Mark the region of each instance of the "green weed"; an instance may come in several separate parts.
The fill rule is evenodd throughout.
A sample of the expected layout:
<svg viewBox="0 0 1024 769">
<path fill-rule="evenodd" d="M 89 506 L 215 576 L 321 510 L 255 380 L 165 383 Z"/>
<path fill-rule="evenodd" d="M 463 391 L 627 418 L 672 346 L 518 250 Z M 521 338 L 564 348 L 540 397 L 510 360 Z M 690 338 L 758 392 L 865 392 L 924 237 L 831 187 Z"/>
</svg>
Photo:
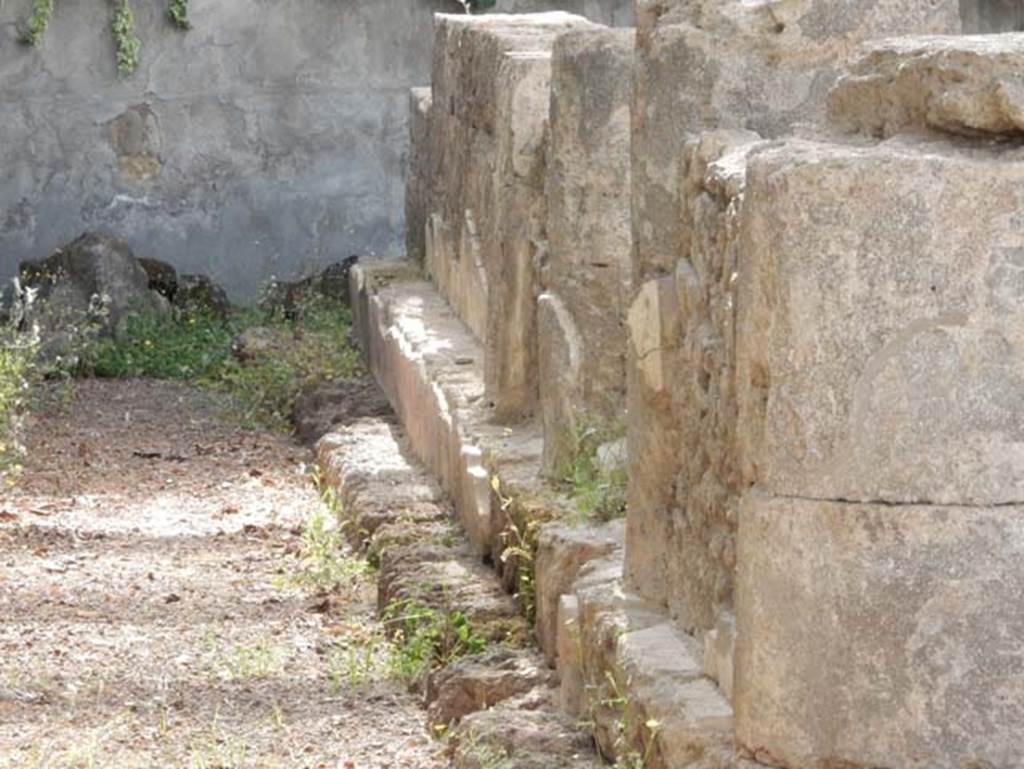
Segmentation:
<svg viewBox="0 0 1024 769">
<path fill-rule="evenodd" d="M 298 320 L 255 310 L 241 311 L 228 321 L 200 313 L 187 312 L 169 321 L 151 317 L 131 317 L 117 336 L 92 339 L 84 344 L 76 374 L 118 378 L 139 376 L 189 380 L 201 386 L 227 394 L 234 405 L 233 415 L 243 427 L 289 431 L 300 392 L 316 382 L 353 377 L 362 372 L 359 352 L 347 341 L 352 319 L 347 307 L 321 300 L 310 304 Z M 242 361 L 232 355 L 232 344 L 244 331 L 257 326 L 263 328 L 271 343 Z"/>
<path fill-rule="evenodd" d="M 582 415 L 572 436 L 573 448 L 572 457 L 559 468 L 557 476 L 576 505 L 578 511 L 584 518 L 608 521 L 626 515 L 627 473 L 624 467 L 605 467 L 599 459 L 598 452 L 601 447 L 621 441 L 624 436 L 624 424 L 609 424 L 589 415 Z"/>
<path fill-rule="evenodd" d="M 37 363 L 38 339 L 36 334 L 20 332 L 11 323 L 0 325 L 0 489 L 12 482 L 20 472 L 24 453 L 22 438 L 25 417 L 32 403 L 34 388 L 41 377 Z"/>
<path fill-rule="evenodd" d="M 385 610 L 384 617 L 387 622 L 397 628 L 387 663 L 389 676 L 413 684 L 431 669 L 444 666 L 460 657 L 481 652 L 487 647 L 487 640 L 477 634 L 466 614 L 460 610 L 431 608 L 412 600 L 393 601 Z"/>
</svg>

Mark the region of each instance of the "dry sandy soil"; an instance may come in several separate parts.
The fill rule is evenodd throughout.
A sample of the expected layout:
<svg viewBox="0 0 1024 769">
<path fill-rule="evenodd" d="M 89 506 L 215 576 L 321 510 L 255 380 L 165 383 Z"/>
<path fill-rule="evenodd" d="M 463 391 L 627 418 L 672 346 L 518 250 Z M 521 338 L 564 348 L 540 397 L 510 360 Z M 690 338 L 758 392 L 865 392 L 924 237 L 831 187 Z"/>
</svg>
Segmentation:
<svg viewBox="0 0 1024 769">
<path fill-rule="evenodd" d="M 420 704 L 399 684 L 382 677 L 359 683 L 339 667 L 337 650 L 377 633 L 372 607 L 372 585 L 364 581 L 327 601 L 289 578 L 300 569 L 300 527 L 319 503 L 307 470 L 311 455 L 284 436 L 239 430 L 226 421 L 213 396 L 178 384 L 136 380 L 80 382 L 69 402 L 36 415 L 30 430 L 28 463 L 21 486 L 0 496 L 0 769 L 54 767 L 129 769 L 133 767 L 329 767 L 333 769 L 431 769 L 442 766 L 438 745 L 425 734 Z"/>
</svg>

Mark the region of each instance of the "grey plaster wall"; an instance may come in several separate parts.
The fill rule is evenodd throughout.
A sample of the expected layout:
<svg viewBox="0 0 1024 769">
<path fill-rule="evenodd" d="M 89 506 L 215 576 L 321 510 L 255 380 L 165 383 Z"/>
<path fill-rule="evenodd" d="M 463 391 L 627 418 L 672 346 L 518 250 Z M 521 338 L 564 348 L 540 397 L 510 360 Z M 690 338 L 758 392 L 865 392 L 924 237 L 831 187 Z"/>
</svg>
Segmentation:
<svg viewBox="0 0 1024 769">
<path fill-rule="evenodd" d="M 0 4 L 0 278 L 10 277 L 21 259 L 43 257 L 87 228 L 104 228 L 127 239 L 138 254 L 167 260 L 183 271 L 208 273 L 236 299 L 251 299 L 271 275 L 290 277 L 351 254 L 395 254 L 402 248 L 403 176 L 407 145 L 408 87 L 429 82 L 433 11 L 457 12 L 461 6 L 450 0 L 191 0 L 192 32 L 180 33 L 165 20 L 166 0 L 135 0 L 133 6 L 143 47 L 141 68 L 126 80 L 117 78 L 109 30 L 111 4 L 100 0 L 60 0 L 41 49 L 26 48 L 17 41 L 32 0 L 6 0 Z M 503 10 L 563 7 L 602 22 L 629 23 L 629 0 L 580 0 L 532 2 L 502 0 Z"/>
<path fill-rule="evenodd" d="M 961 0 L 961 14 L 964 21 L 965 33 L 994 33 L 1024 30 L 1024 2 L 1020 0 Z"/>
</svg>

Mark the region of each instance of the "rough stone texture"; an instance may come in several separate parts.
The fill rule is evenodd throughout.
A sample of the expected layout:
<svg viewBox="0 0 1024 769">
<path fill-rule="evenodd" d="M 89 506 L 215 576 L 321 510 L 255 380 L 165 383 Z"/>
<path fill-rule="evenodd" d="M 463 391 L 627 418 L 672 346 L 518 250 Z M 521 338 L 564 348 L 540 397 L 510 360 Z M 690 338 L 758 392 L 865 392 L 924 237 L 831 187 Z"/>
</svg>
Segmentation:
<svg viewBox="0 0 1024 769">
<path fill-rule="evenodd" d="M 548 664 L 553 666 L 559 653 L 558 636 L 558 623 L 560 599 L 571 592 L 572 587 L 582 567 L 589 561 L 606 556 L 622 548 L 624 541 L 624 522 L 617 521 L 601 526 L 550 524 L 541 528 L 535 558 L 536 636 Z"/>
<path fill-rule="evenodd" d="M 556 35 L 571 29 L 594 27 L 583 18 L 562 13 L 437 17 L 432 86 L 436 135 L 444 139 L 436 144 L 434 197 L 428 209 L 427 269 L 440 290 L 485 347 L 486 397 L 494 404 L 496 418 L 513 421 L 530 413 L 536 400 L 536 299 L 539 283 L 534 264 L 545 250 L 544 139 L 550 96 L 551 51 Z"/>
<path fill-rule="evenodd" d="M 27 327 L 36 327 L 40 335 L 40 355 L 49 363 L 68 356 L 77 356 L 83 340 L 97 334 L 116 335 L 122 332 L 130 318 L 141 316 L 166 319 L 170 313 L 170 305 L 165 297 L 150 288 L 148 275 L 125 241 L 104 234 L 86 233 L 58 249 L 46 259 L 20 263 L 16 295 L 11 301 L 19 306 L 13 314 Z"/>
<path fill-rule="evenodd" d="M 625 310 L 631 287 L 629 115 L 635 30 L 600 29 L 569 32 L 558 38 L 553 49 L 546 180 L 548 255 L 542 278 L 545 291 L 538 303 L 538 335 L 541 411 L 545 436 L 544 463 L 546 472 L 554 472 L 570 458 L 579 417 L 608 423 L 621 421 L 625 405 Z"/>
<path fill-rule="evenodd" d="M 296 440 L 306 445 L 311 445 L 333 429 L 367 417 L 387 417 L 393 414 L 389 403 L 374 381 L 368 377 L 322 382 L 305 388 L 300 394 L 296 403 L 293 418 Z"/>
<path fill-rule="evenodd" d="M 744 164 L 759 134 L 769 137 L 785 134 L 797 123 L 815 121 L 824 116 L 826 96 L 848 54 L 863 40 L 886 34 L 960 32 L 958 2 L 908 3 L 897 0 L 855 3 L 821 0 L 773 3 L 640 0 L 637 5 L 637 56 L 632 118 L 633 277 L 639 292 L 628 314 L 631 336 L 628 383 L 630 477 L 626 575 L 631 586 L 650 599 L 667 605 L 685 630 L 708 631 L 731 599 L 737 495 L 748 481 L 734 434 L 736 409 L 733 323 L 737 240 Z M 700 141 L 698 132 L 712 130 L 716 133 Z"/>
<path fill-rule="evenodd" d="M 440 482 L 451 499 L 457 515 L 479 555 L 498 563 L 505 546 L 502 501 L 492 487 L 492 476 L 499 475 L 505 495 L 515 488 L 515 497 L 526 500 L 533 495 L 526 487 L 536 484 L 540 466 L 541 440 L 539 428 L 531 423 L 509 428 L 495 424 L 493 410 L 484 396 L 483 355 L 482 347 L 432 286 L 404 261 L 359 265 L 353 270 L 352 301 L 355 333 L 366 354 L 371 371 L 387 395 L 406 430 L 413 451 Z"/>
<path fill-rule="evenodd" d="M 426 230 L 427 216 L 437 171 L 434 160 L 437 155 L 434 149 L 434 136 L 432 132 L 432 93 L 430 87 L 419 87 L 409 90 L 409 152 L 405 198 L 405 221 L 406 257 L 420 264 L 424 264 L 426 257 Z"/>
<path fill-rule="evenodd" d="M 559 676 L 559 707 L 568 716 L 578 718 L 584 715 L 586 704 L 582 671 L 583 657 L 579 627 L 579 602 L 574 593 L 560 596 L 557 613 L 556 636 L 558 672 Z"/>
<path fill-rule="evenodd" d="M 525 695 L 501 702 L 495 707 L 472 714 L 465 718 L 451 737 L 453 769 L 597 769 L 600 765 L 588 734 L 557 711 L 554 701 L 554 690 L 541 687 Z"/>
<path fill-rule="evenodd" d="M 533 651 L 496 647 L 477 655 L 462 658 L 431 674 L 428 680 L 425 695 L 429 724 L 448 726 L 471 713 L 486 709 L 504 700 L 525 694 L 538 686 L 551 686 L 553 674 L 547 670 L 542 659 Z"/>
<path fill-rule="evenodd" d="M 231 307 L 228 297 L 224 289 L 212 281 L 210 277 L 205 275 L 180 274 L 177 281 L 177 289 L 174 295 L 174 305 L 186 311 L 195 311 L 209 314 L 223 320 L 228 318 Z"/>
<path fill-rule="evenodd" d="M 1018 766 L 1024 751 L 1024 676 L 1024 652 L 1018 642 L 1024 632 L 1018 599 L 1024 587 L 1024 507 L 886 506 L 775 498 L 753 493 L 744 503 L 740 529 L 737 610 L 739 628 L 736 687 L 737 737 L 763 763 L 811 769 L 842 766 L 947 769 Z"/>
<path fill-rule="evenodd" d="M 970 136 L 1004 135 L 1014 137 L 1024 136 L 1024 33 L 986 36 L 943 36 L 894 38 L 867 44 L 861 57 L 830 93 L 829 110 L 832 123 L 883 138 L 911 130 L 934 130 Z"/>
<path fill-rule="evenodd" d="M 407 628 L 417 620 L 402 615 L 401 607 L 426 608 L 445 615 L 457 610 L 465 615 L 477 635 L 490 643 L 521 644 L 528 636 L 528 630 L 512 598 L 503 591 L 491 570 L 476 558 L 471 548 L 458 539 L 453 542 L 425 542 L 389 547 L 381 553 L 378 586 L 378 609 L 393 628 Z"/>
<path fill-rule="evenodd" d="M 626 749 L 649 753 L 645 766 L 654 769 L 730 769 L 733 765 L 732 710 L 713 682 L 703 676 L 694 640 L 679 632 L 678 628 L 655 606 L 623 590 L 621 557 L 611 557 L 590 562 L 583 570 L 575 588 L 582 692 L 562 692 L 562 699 L 582 701 L 594 721 L 594 736 L 603 755 L 613 761 L 626 758 Z M 651 741 L 651 731 L 646 725 L 652 719 L 660 723 L 649 752 L 645 748 Z"/>
<path fill-rule="evenodd" d="M 795 141 L 758 153 L 750 162 L 740 247 L 745 261 L 738 286 L 737 373 L 744 472 L 773 494 L 806 498 L 983 505 L 1018 503 L 1024 500 L 1024 321 L 1022 305 L 1024 253 L 1020 216 L 1024 178 L 1024 152 L 1018 149 L 973 149 L 940 143 L 895 142 L 862 147 Z"/>
<path fill-rule="evenodd" d="M 345 519 L 343 532 L 353 547 L 362 549 L 382 526 L 390 524 L 415 523 L 425 526 L 448 519 L 449 510 L 439 487 L 410 456 L 409 448 L 397 425 L 387 417 L 364 418 L 336 427 L 321 438 L 317 445 L 317 463 L 322 482 L 333 490 Z M 422 532 L 419 542 L 430 541 Z"/>
<path fill-rule="evenodd" d="M 18 43 L 19 28 L 30 13 L 30 0 L 13 0 L 0 7 L 0 161 L 5 180 L 0 193 L 0 280 L 12 276 L 19 260 L 43 256 L 86 229 L 105 227 L 119 233 L 140 253 L 167 261 L 183 272 L 208 274 L 235 299 L 252 299 L 271 276 L 291 277 L 352 253 L 372 255 L 399 251 L 402 241 L 403 176 L 407 143 L 407 91 L 428 79 L 431 55 L 430 16 L 436 11 L 461 12 L 455 0 L 318 0 L 296 5 L 247 0 L 226 0 L 189 6 L 194 29 L 181 34 L 166 22 L 166 3 L 133 4 L 136 27 L 143 44 L 139 71 L 127 79 L 118 78 L 109 31 L 110 8 L 88 0 L 60 1 L 40 49 Z M 574 0 L 527 3 L 511 0 L 510 9 L 568 7 L 607 23 L 622 18 L 629 0 Z"/>
<path fill-rule="evenodd" d="M 632 378 L 629 394 L 629 503 L 626 568 L 631 586 L 649 598 L 667 605 L 687 631 L 711 629 L 719 608 L 731 600 L 737 496 L 746 487 L 740 474 L 735 435 L 737 406 L 735 392 L 735 276 L 741 264 L 737 248 L 747 156 L 760 145 L 756 134 L 742 131 L 711 132 L 687 144 L 682 157 L 681 186 L 686 204 L 679 216 L 688 258 L 679 260 L 671 274 L 643 283 L 630 310 Z"/>
<path fill-rule="evenodd" d="M 845 0 L 791 0 L 787 2 L 748 2 L 743 0 L 637 0 L 638 52 L 636 86 L 632 114 L 634 268 L 644 280 L 655 272 L 673 272 L 678 259 L 686 256 L 678 213 L 682 204 L 679 160 L 684 145 L 697 131 L 740 127 L 768 136 L 784 135 L 795 123 L 816 121 L 824 115 L 826 93 L 857 43 L 867 39 L 905 34 L 960 33 L 959 0 L 908 3 L 903 0 L 852 3 Z"/>
</svg>

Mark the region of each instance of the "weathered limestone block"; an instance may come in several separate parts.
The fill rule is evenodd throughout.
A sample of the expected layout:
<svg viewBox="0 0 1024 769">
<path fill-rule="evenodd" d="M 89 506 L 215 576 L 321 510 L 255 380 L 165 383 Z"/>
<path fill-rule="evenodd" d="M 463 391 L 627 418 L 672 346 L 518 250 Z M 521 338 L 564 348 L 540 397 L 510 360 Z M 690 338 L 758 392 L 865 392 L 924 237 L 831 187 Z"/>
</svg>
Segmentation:
<svg viewBox="0 0 1024 769">
<path fill-rule="evenodd" d="M 679 160 L 684 144 L 698 131 L 722 128 L 745 128 L 767 136 L 782 136 L 796 123 L 816 121 L 823 116 L 826 95 L 854 45 L 868 39 L 906 34 L 956 34 L 961 31 L 958 0 L 912 3 L 901 0 L 790 0 L 786 2 L 751 2 L 744 0 L 639 0 L 637 5 L 638 49 L 636 88 L 632 112 L 633 189 L 635 268 L 642 280 L 654 272 L 672 272 L 676 260 L 685 254 L 681 242 Z"/>
<path fill-rule="evenodd" d="M 740 247 L 745 259 L 738 287 L 737 370 L 741 456 L 747 475 L 775 495 L 868 502 L 991 505 L 1024 501 L 1024 235 L 1020 214 L 1024 199 L 1024 150 L 994 146 L 976 150 L 938 142 L 890 142 L 868 147 L 793 141 L 758 153 L 750 162 Z"/>
<path fill-rule="evenodd" d="M 888 39 L 867 44 L 862 57 L 838 83 L 829 98 L 829 112 L 833 123 L 883 138 L 911 130 L 935 130 L 970 136 L 1024 135 L 1024 34 L 1005 35 L 908 37 Z"/>
<path fill-rule="evenodd" d="M 410 89 L 409 110 L 409 132 L 410 140 L 405 192 L 405 223 L 406 253 L 408 258 L 420 264 L 425 262 L 427 214 L 431 199 L 436 170 L 433 151 L 433 134 L 431 130 L 432 93 L 429 87 Z"/>
<path fill-rule="evenodd" d="M 582 653 L 579 630 L 579 602 L 574 594 L 562 595 L 558 605 L 556 632 L 558 672 L 559 676 L 559 707 L 566 715 L 577 718 L 584 714 L 586 702 L 582 671 Z"/>
<path fill-rule="evenodd" d="M 766 764 L 804 769 L 835 767 L 904 767 L 908 769 L 961 769 L 965 767 L 1017 767 L 1024 752 L 1024 648 L 1024 617 L 1018 608 L 1024 584 L 1024 507 L 979 507 L 855 504 L 750 495 L 745 501 L 740 525 L 737 612 L 739 627 L 735 705 L 738 741 Z"/>
<path fill-rule="evenodd" d="M 694 631 L 711 629 L 719 606 L 728 603 L 731 595 L 737 498 L 743 487 L 735 440 L 736 412 L 734 351 L 735 276 L 739 266 L 738 239 L 746 159 L 759 144 L 758 135 L 742 131 L 711 132 L 686 145 L 681 176 L 686 206 L 679 212 L 689 258 L 678 261 L 672 274 L 643 283 L 629 312 L 632 378 L 629 393 L 629 504 L 626 568 L 631 587 L 650 599 L 667 604 L 685 629 Z"/>
<path fill-rule="evenodd" d="M 685 635 L 654 606 L 623 590 L 620 560 L 615 556 L 591 562 L 585 567 L 575 589 L 578 663 L 586 712 L 593 718 L 595 740 L 606 759 L 627 761 L 631 751 L 646 755 L 644 766 L 654 769 L 726 769 L 733 766 L 732 709 L 711 680 L 703 676 L 694 640 Z M 651 722 L 656 721 L 659 726 L 652 731 Z"/>
<path fill-rule="evenodd" d="M 569 593 L 580 571 L 586 563 L 621 549 L 624 541 L 624 524 L 619 520 L 600 526 L 573 526 L 550 524 L 541 528 L 535 558 L 536 636 L 549 665 L 553 665 L 558 655 L 558 619 L 560 598 Z"/>
<path fill-rule="evenodd" d="M 594 769 L 598 762 L 589 735 L 574 722 L 557 711 L 554 689 L 540 687 L 526 694 L 502 701 L 492 708 L 473 713 L 466 717 L 452 733 L 449 742 L 454 769 Z"/>
<path fill-rule="evenodd" d="M 489 708 L 502 701 L 528 692 L 538 686 L 551 686 L 554 674 L 546 668 L 542 659 L 533 650 L 518 650 L 497 646 L 479 654 L 461 658 L 434 672 L 428 678 L 425 694 L 429 723 L 435 726 L 449 726 L 471 713 Z"/>
<path fill-rule="evenodd" d="M 487 395 L 499 420 L 513 420 L 531 413 L 536 401 L 536 297 L 540 290 L 534 264 L 543 254 L 546 211 L 544 195 L 544 136 L 550 99 L 551 51 L 556 35 L 569 29 L 595 27 L 583 18 L 562 13 L 474 16 L 437 15 L 433 72 L 433 120 L 431 126 L 438 138 L 435 150 L 436 185 L 428 211 L 426 268 L 442 293 L 484 346 Z"/>
<path fill-rule="evenodd" d="M 546 291 L 539 303 L 540 398 L 545 440 L 545 471 L 554 472 L 571 457 L 578 416 L 609 423 L 621 419 L 625 403 L 625 309 L 631 286 L 629 116 L 635 31 L 631 29 L 594 29 L 568 32 L 558 37 L 553 50 L 546 182 L 548 254 L 543 280 Z"/>
</svg>

